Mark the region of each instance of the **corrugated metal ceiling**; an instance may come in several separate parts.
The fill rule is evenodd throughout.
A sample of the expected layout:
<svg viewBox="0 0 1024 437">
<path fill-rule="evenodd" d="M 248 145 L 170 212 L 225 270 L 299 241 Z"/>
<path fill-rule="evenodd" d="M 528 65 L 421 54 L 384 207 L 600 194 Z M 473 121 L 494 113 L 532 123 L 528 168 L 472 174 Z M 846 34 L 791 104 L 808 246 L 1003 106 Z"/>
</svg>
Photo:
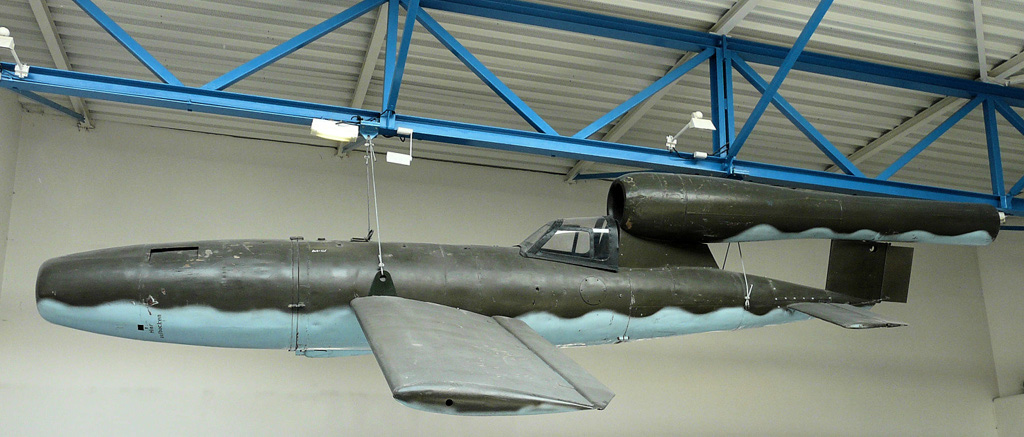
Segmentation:
<svg viewBox="0 0 1024 437">
<path fill-rule="evenodd" d="M 572 134 L 665 74 L 686 52 L 438 11 L 428 12 L 560 133 Z M 128 1 L 96 0 L 97 4 L 184 83 L 198 87 L 352 5 L 354 1 Z M 970 79 L 979 76 L 972 4 L 965 0 L 837 0 L 808 45 L 808 50 Z M 939 96 L 795 71 L 787 77 L 780 92 L 847 156 L 939 100 Z M 229 91 L 347 106 L 351 103 L 377 15 L 374 11 L 235 84 Z M 425 30 L 417 25 L 398 103 L 399 113 L 530 130 L 529 126 Z M 990 190 L 981 110 L 976 110 L 893 179 L 977 191 Z M 334 146 L 309 136 L 305 127 L 195 114 L 92 100 L 86 100 L 96 125 L 113 121 L 321 146 Z M 42 0 L 49 8 L 73 70 L 147 80 L 156 78 L 70 0 Z M 541 3 L 706 32 L 735 5 L 733 0 L 548 0 Z M 706 64 L 688 74 L 619 142 L 661 148 L 665 135 L 676 132 L 693 110 L 710 110 Z M 740 155 L 744 159 L 819 170 L 831 164 L 783 115 L 770 107 Z M 728 35 L 744 39 L 787 46 L 793 43 L 818 1 L 812 0 L 762 0 Z M 571 160 L 420 142 L 417 157 L 566 174 L 575 162 Z M 988 70 L 1024 50 L 1024 10 L 1017 1 L 983 1 Z M 0 25 L 11 28 L 20 56 L 28 65 L 55 67 L 28 0 L 5 1 Z M 1005 121 L 1000 126 L 1005 171 L 1009 186 L 1024 172 L 1024 139 Z M 943 120 L 944 116 L 859 164 L 870 176 L 878 173 Z M 761 95 L 735 73 L 737 125 L 741 126 Z M 380 108 L 384 55 L 380 52 L 363 108 Z M 682 150 L 709 150 L 710 136 L 699 133 L 681 139 Z M 775 68 L 752 64 L 769 81 Z M 594 164 L 589 172 L 616 171 L 618 167 Z M 42 105 L 23 100 L 27 110 L 42 111 Z M 386 139 L 384 149 L 406 146 Z M 54 99 L 69 106 L 67 97 Z"/>
</svg>

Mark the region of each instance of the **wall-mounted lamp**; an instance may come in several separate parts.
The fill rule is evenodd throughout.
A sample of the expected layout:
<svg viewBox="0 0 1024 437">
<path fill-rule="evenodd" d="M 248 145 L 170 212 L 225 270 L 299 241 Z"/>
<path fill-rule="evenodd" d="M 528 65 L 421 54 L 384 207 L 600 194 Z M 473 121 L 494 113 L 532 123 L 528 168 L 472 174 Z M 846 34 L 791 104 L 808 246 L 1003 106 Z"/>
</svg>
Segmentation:
<svg viewBox="0 0 1024 437">
<path fill-rule="evenodd" d="M 412 160 L 412 141 L 413 130 L 408 128 L 403 128 L 399 127 L 396 133 L 400 136 L 409 136 L 409 154 L 404 154 L 396 152 L 387 151 L 386 158 L 387 162 L 397 164 L 409 166 Z"/>
<path fill-rule="evenodd" d="M 311 125 L 311 134 L 324 139 L 332 140 L 344 143 L 348 143 L 356 140 L 360 134 L 360 129 L 359 125 L 351 124 L 333 120 L 323 119 L 313 119 Z"/>
<path fill-rule="evenodd" d="M 29 66 L 21 62 L 16 52 L 13 37 L 10 36 L 10 30 L 5 27 L 0 27 L 0 48 L 5 48 L 10 50 L 15 61 L 14 74 L 20 78 L 25 78 L 29 73 Z"/>
<path fill-rule="evenodd" d="M 677 138 L 689 129 L 693 129 L 713 131 L 717 129 L 711 120 L 703 118 L 703 113 L 699 111 L 691 113 L 691 118 L 687 125 L 686 125 L 674 135 L 666 136 L 666 148 L 675 153 L 677 144 Z M 695 157 L 699 154 L 706 158 L 708 154 L 700 152 L 695 153 Z"/>
</svg>

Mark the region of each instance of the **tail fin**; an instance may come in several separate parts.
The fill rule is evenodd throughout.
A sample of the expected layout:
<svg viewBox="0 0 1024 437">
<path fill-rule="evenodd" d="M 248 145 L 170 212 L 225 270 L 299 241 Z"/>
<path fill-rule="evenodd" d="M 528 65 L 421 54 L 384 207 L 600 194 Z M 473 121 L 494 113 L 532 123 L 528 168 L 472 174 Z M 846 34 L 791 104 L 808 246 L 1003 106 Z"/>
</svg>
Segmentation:
<svg viewBox="0 0 1024 437">
<path fill-rule="evenodd" d="M 898 247 L 885 243 L 833 240 L 831 247 L 826 284 L 827 290 L 870 301 L 888 301 L 905 303 L 907 300 L 913 256 L 913 248 L 905 247 Z"/>
</svg>

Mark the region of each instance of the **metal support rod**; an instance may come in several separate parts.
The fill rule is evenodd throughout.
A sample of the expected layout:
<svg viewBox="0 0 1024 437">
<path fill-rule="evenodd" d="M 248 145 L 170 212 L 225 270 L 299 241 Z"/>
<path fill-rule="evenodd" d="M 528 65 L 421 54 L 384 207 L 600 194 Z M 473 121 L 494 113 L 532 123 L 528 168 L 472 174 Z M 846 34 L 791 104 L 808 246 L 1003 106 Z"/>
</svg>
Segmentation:
<svg viewBox="0 0 1024 437">
<path fill-rule="evenodd" d="M 384 111 L 387 113 L 394 113 L 397 103 L 397 101 L 407 59 L 410 45 L 416 21 L 416 17 L 419 10 L 419 0 L 409 0 L 405 2 L 407 13 L 401 41 L 394 71 L 394 76 L 392 80 L 390 89 L 383 90 L 391 95 L 387 100 L 388 104 Z"/>
<path fill-rule="evenodd" d="M 80 122 L 85 123 L 85 118 L 83 115 L 76 112 L 72 109 L 66 107 L 47 98 L 30 91 L 13 89 L 13 91 L 25 97 L 49 107 L 73 118 Z"/>
<path fill-rule="evenodd" d="M 818 5 L 814 11 L 792 47 L 777 70 L 771 82 L 765 90 L 741 129 L 736 138 L 730 145 L 728 155 L 730 157 L 735 157 L 739 152 L 752 132 L 757 123 L 790 71 L 831 5 L 833 0 L 820 0 Z"/>
<path fill-rule="evenodd" d="M 887 180 L 933 143 L 933 142 L 944 134 L 986 99 L 983 95 L 974 98 L 952 115 L 906 152 L 892 164 L 876 177 L 880 180 Z"/>
<path fill-rule="evenodd" d="M 865 175 L 840 151 L 787 101 L 777 92 L 772 96 L 771 103 L 835 164 L 846 173 L 857 176 Z M 766 82 L 755 70 L 738 57 L 732 56 L 733 64 L 743 77 L 760 92 L 766 92 Z"/>
<path fill-rule="evenodd" d="M 459 42 L 425 11 L 421 11 L 416 18 L 429 32 L 493 90 L 505 102 L 537 131 L 552 135 L 559 134 L 509 88 L 495 75 L 489 70 Z"/>
<path fill-rule="evenodd" d="M 587 138 L 595 133 L 636 106 L 666 87 L 670 85 L 697 66 L 714 55 L 715 49 L 705 49 L 703 52 L 676 68 L 652 84 L 607 113 L 574 135 L 573 138 Z"/>
<path fill-rule="evenodd" d="M 73 0 L 79 7 L 95 21 L 147 68 L 165 83 L 173 85 L 182 85 L 182 83 L 168 70 L 104 12 L 90 0 Z"/>
<path fill-rule="evenodd" d="M 202 86 L 203 89 L 222 90 L 301 48 L 381 5 L 386 0 L 365 0 L 309 29 L 225 74 Z"/>
</svg>

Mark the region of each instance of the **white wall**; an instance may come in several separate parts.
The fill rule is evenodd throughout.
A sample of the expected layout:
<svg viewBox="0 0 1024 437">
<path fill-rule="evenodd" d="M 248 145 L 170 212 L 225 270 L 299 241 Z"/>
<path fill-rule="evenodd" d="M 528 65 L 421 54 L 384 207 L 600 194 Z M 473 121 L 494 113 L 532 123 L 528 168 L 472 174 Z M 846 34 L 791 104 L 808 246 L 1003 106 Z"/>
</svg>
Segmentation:
<svg viewBox="0 0 1024 437">
<path fill-rule="evenodd" d="M 1024 341 L 1021 334 L 1024 330 L 1024 318 L 1020 316 L 1024 307 L 1024 271 L 1021 267 L 1024 253 L 1024 232 L 1004 231 L 992 245 L 978 250 L 979 266 L 990 328 L 994 362 L 998 384 L 998 393 L 1000 398 L 996 400 L 996 407 L 1000 436 L 1024 436 L 1024 363 Z"/>
<path fill-rule="evenodd" d="M 849 331 L 818 321 L 736 332 L 716 333 L 566 351 L 618 394 L 606 411 L 512 418 L 453 417 L 419 412 L 395 403 L 373 358 L 306 359 L 281 351 L 232 350 L 136 342 L 75 331 L 45 323 L 34 310 L 34 279 L 39 265 L 49 257 L 102 247 L 160 241 L 254 237 L 283 238 L 290 236 L 346 238 L 365 232 L 365 182 L 361 157 L 339 162 L 326 150 L 107 123 L 88 133 L 79 133 L 69 121 L 42 116 L 24 115 L 16 187 L 20 201 L 15 202 L 0 315 L 0 421 L 1 435 L 149 435 L 218 434 L 239 435 L 325 434 L 508 435 L 537 434 L 606 435 L 954 435 L 995 436 L 992 398 L 998 394 L 975 250 L 955 247 L 918 248 L 909 305 L 881 304 L 875 310 L 912 324 L 902 329 Z M 410 168 L 380 165 L 381 208 L 384 239 L 512 245 L 551 218 L 603 214 L 605 183 L 563 184 L 559 176 L 417 161 Z M 822 241 L 744 245 L 747 271 L 817 286 L 823 284 L 828 245 Z"/>
<path fill-rule="evenodd" d="M 15 169 L 21 124 L 22 110 L 16 94 L 7 90 L 0 90 L 0 285 L 3 281 L 4 271 L 4 261 L 7 247 L 9 223 L 15 179 Z M 0 286 L 0 297 L 3 293 L 2 284 Z"/>
</svg>

